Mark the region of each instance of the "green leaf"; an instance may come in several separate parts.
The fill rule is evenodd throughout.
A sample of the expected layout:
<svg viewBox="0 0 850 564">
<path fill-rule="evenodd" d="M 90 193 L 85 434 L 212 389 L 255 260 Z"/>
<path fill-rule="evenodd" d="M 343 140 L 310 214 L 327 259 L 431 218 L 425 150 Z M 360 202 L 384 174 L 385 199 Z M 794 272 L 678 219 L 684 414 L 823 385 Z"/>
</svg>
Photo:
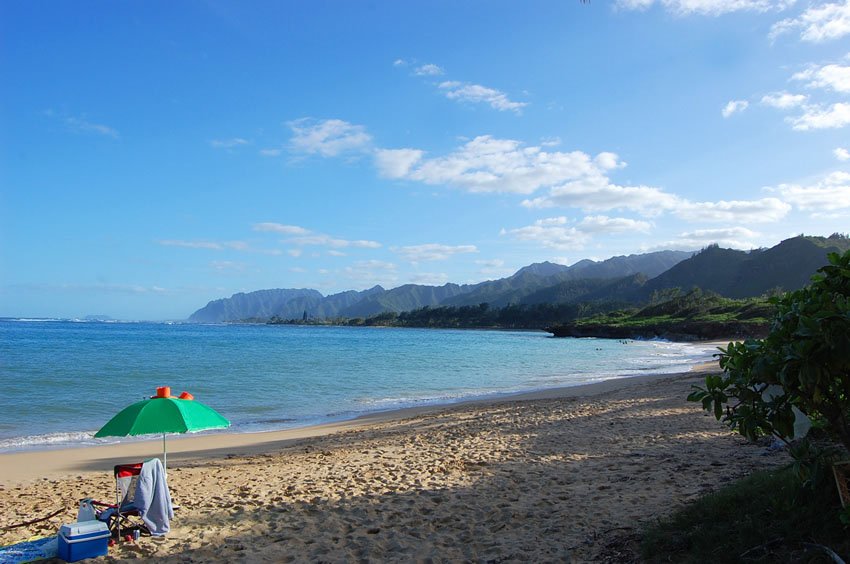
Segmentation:
<svg viewBox="0 0 850 564">
<path fill-rule="evenodd" d="M 723 414 L 723 412 L 722 403 L 718 401 L 715 401 L 714 410 L 714 414 L 716 418 L 716 419 L 720 420 Z"/>
</svg>

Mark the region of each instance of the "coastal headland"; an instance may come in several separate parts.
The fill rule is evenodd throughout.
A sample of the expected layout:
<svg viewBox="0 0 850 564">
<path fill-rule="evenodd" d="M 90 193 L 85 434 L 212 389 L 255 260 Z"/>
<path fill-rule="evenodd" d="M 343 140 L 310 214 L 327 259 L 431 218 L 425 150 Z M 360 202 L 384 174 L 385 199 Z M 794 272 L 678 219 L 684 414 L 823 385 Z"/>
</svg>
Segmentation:
<svg viewBox="0 0 850 564">
<path fill-rule="evenodd" d="M 787 463 L 787 455 L 748 443 L 684 398 L 714 365 L 704 365 L 688 373 L 627 378 L 500 399 L 376 414 L 347 422 L 283 432 L 199 436 L 169 441 L 169 484 L 179 509 L 165 540 L 144 539 L 110 549 L 110 559 L 154 558 L 167 561 L 346 561 L 506 560 L 543 561 L 628 560 L 633 554 L 640 527 L 751 471 Z M 112 498 L 111 465 L 157 455 L 162 443 L 150 442 L 0 455 L 0 529 L 62 510 L 50 520 L 0 532 L 0 545 L 55 533 L 62 523 L 74 521 L 79 498 Z"/>
</svg>

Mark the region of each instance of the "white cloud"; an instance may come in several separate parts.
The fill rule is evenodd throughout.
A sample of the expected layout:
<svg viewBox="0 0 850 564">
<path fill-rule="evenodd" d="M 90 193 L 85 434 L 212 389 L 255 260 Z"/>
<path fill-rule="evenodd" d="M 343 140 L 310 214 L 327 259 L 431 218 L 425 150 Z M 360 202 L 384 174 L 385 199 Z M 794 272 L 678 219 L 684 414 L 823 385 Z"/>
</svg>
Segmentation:
<svg viewBox="0 0 850 564">
<path fill-rule="evenodd" d="M 658 188 L 643 186 L 622 186 L 611 183 L 609 179 L 601 174 L 597 173 L 582 179 L 550 188 L 548 195 L 523 201 L 522 205 L 527 208 L 576 207 L 586 211 L 633 210 L 647 216 L 657 215 L 678 206 L 681 199 Z"/>
<path fill-rule="evenodd" d="M 619 160 L 617 153 L 607 152 L 600 152 L 594 159 L 594 164 L 604 171 L 617 169 L 626 167 L 626 163 Z"/>
<path fill-rule="evenodd" d="M 326 251 L 326 255 L 337 257 L 342 257 L 347 256 L 347 254 L 343 252 L 334 249 L 330 249 Z"/>
<path fill-rule="evenodd" d="M 317 233 L 288 239 L 287 242 L 298 245 L 307 246 L 326 246 L 334 248 L 377 248 L 382 247 L 380 243 L 374 241 L 364 240 L 349 240 L 336 238 L 325 234 Z"/>
<path fill-rule="evenodd" d="M 77 133 L 92 133 L 118 139 L 120 136 L 117 130 L 112 127 L 102 124 L 91 122 L 84 116 L 72 116 L 64 115 L 51 109 L 47 109 L 42 114 L 49 118 L 58 120 L 70 131 Z"/>
<path fill-rule="evenodd" d="M 488 268 L 499 268 L 504 267 L 505 261 L 501 259 L 488 259 L 484 260 L 477 260 L 473 262 L 483 267 Z"/>
<path fill-rule="evenodd" d="M 683 233 L 681 236 L 705 241 L 709 241 L 720 238 L 722 239 L 739 238 L 753 239 L 761 235 L 760 234 L 744 227 L 727 227 L 729 228 L 709 229 L 696 230 L 688 233 Z"/>
<path fill-rule="evenodd" d="M 742 11 L 763 12 L 775 10 L 783 10 L 793 4 L 795 0 L 617 0 L 616 4 L 619 8 L 631 10 L 645 10 L 656 4 L 660 5 L 669 12 L 680 16 L 695 15 L 718 16 L 729 13 Z"/>
<path fill-rule="evenodd" d="M 840 161 L 845 161 L 850 160 L 850 152 L 847 148 L 839 147 L 833 150 L 833 153 L 836 159 Z"/>
<path fill-rule="evenodd" d="M 418 273 L 411 276 L 410 281 L 411 283 L 424 285 L 439 286 L 446 284 L 448 281 L 448 275 L 444 273 Z"/>
<path fill-rule="evenodd" d="M 548 151 L 538 146 L 525 146 L 519 141 L 486 135 L 474 138 L 446 156 L 425 159 L 425 152 L 415 148 L 375 150 L 375 164 L 380 176 L 421 182 L 430 185 L 449 185 L 474 193 L 499 193 L 532 194 L 542 189 L 549 189 L 546 194 L 521 201 L 522 206 L 533 209 L 572 207 L 588 211 L 631 210 L 650 217 L 669 211 L 686 220 L 703 221 L 776 222 L 788 213 L 790 206 L 775 198 L 745 201 L 692 202 L 656 187 L 642 185 L 625 186 L 612 183 L 607 173 L 627 166 L 615 153 L 603 152 L 593 157 L 581 151 L 566 152 Z M 292 242 L 300 244 L 346 245 L 324 235 L 311 235 Z M 645 221 L 628 225 L 631 230 L 649 225 Z M 549 226 L 551 219 L 536 223 L 535 229 Z M 583 240 L 582 236 L 573 233 L 569 239 L 574 242 Z M 782 104 L 780 92 L 772 102 Z"/>
<path fill-rule="evenodd" d="M 444 91 L 447 98 L 464 102 L 489 104 L 492 108 L 501 111 L 513 111 L 516 113 L 520 113 L 523 107 L 529 105 L 524 102 L 518 102 L 510 100 L 506 94 L 498 90 L 480 85 L 476 84 L 462 83 L 457 81 L 447 81 L 440 84 L 439 88 Z"/>
<path fill-rule="evenodd" d="M 804 113 L 800 116 L 786 118 L 786 121 L 792 124 L 793 129 L 803 131 L 819 129 L 841 128 L 850 124 L 850 103 L 836 103 L 829 106 L 813 105 L 804 107 Z"/>
<path fill-rule="evenodd" d="M 457 254 L 474 253 L 478 252 L 477 246 L 471 245 L 464 245 L 452 246 L 433 243 L 400 247 L 391 247 L 390 250 L 399 255 L 405 260 L 412 263 L 417 263 L 423 261 L 431 261 L 446 260 Z"/>
<path fill-rule="evenodd" d="M 793 80 L 806 81 L 806 86 L 810 88 L 822 88 L 831 90 L 842 93 L 850 93 L 850 66 L 844 66 L 837 64 L 829 64 L 825 65 L 810 65 L 806 70 L 795 73 L 792 77 Z"/>
<path fill-rule="evenodd" d="M 253 226 L 253 231 L 268 232 L 273 232 L 291 235 L 304 235 L 310 233 L 310 230 L 299 226 L 287 225 L 271 222 L 264 222 L 262 223 L 258 223 Z"/>
<path fill-rule="evenodd" d="M 307 270 L 301 267 L 290 267 L 289 270 L 290 272 L 297 273 L 305 273 L 308 271 Z"/>
<path fill-rule="evenodd" d="M 768 94 L 762 97 L 761 103 L 778 109 L 788 109 L 800 106 L 808 101 L 808 96 L 800 94 L 792 94 L 785 91 Z"/>
<path fill-rule="evenodd" d="M 168 246 L 195 249 L 215 250 L 216 251 L 233 250 L 241 252 L 270 255 L 279 255 L 283 253 L 278 249 L 260 249 L 254 248 L 244 241 L 229 241 L 221 242 L 201 240 L 160 240 L 156 242 L 163 246 Z"/>
<path fill-rule="evenodd" d="M 791 125 L 794 130 L 801 131 L 842 128 L 850 124 L 850 103 L 845 102 L 827 103 L 809 103 L 809 96 L 801 94 L 791 94 L 785 91 L 764 95 L 761 100 L 763 104 L 782 109 L 800 108 L 801 114 L 786 117 L 785 121 Z M 850 66 L 831 64 L 810 64 L 806 69 L 793 74 L 791 80 L 803 82 L 807 88 L 826 90 L 841 94 L 850 93 Z"/>
<path fill-rule="evenodd" d="M 614 3 L 617 8 L 629 10 L 637 10 L 641 11 L 645 10 L 649 8 L 654 4 L 656 0 L 618 0 Z"/>
<path fill-rule="evenodd" d="M 290 256 L 295 257 L 295 258 L 300 257 L 303 251 L 300 249 L 290 249 L 286 251 Z"/>
<path fill-rule="evenodd" d="M 249 245 L 242 241 L 233 241 L 227 242 L 221 244 L 226 248 L 234 249 L 236 250 L 245 251 L 249 250 Z"/>
<path fill-rule="evenodd" d="M 742 112 L 748 108 L 749 102 L 745 100 L 731 100 L 724 107 L 721 111 L 721 113 L 724 118 L 728 118 L 734 114 Z"/>
<path fill-rule="evenodd" d="M 421 76 L 436 76 L 443 75 L 444 73 L 443 69 L 437 65 L 433 64 L 426 64 L 418 67 L 414 70 L 414 74 Z"/>
<path fill-rule="evenodd" d="M 80 132 L 89 132 L 111 137 L 116 139 L 120 137 L 117 130 L 109 126 L 90 122 L 82 118 L 72 117 L 68 117 L 64 119 L 66 124 L 72 130 Z"/>
<path fill-rule="evenodd" d="M 557 217 L 545 218 L 537 220 L 535 223 L 535 225 L 547 227 L 552 226 L 566 225 L 568 223 L 568 219 L 562 215 Z"/>
<path fill-rule="evenodd" d="M 251 143 L 247 140 L 242 138 L 235 138 L 216 140 L 210 140 L 209 143 L 211 147 L 216 148 L 230 149 L 238 146 L 247 145 Z"/>
<path fill-rule="evenodd" d="M 690 221 L 727 222 L 750 223 L 766 223 L 779 221 L 791 210 L 791 206 L 776 198 L 769 197 L 757 200 L 741 201 L 697 202 L 682 201 L 675 209 L 673 213 L 683 219 Z"/>
<path fill-rule="evenodd" d="M 772 26 L 769 36 L 772 40 L 783 34 L 800 30 L 800 40 L 811 42 L 820 42 L 840 38 L 850 33 L 850 0 L 838 1 L 840 2 L 809 6 L 804 12 L 795 18 L 790 18 L 779 21 Z"/>
<path fill-rule="evenodd" d="M 397 269 L 396 265 L 392 263 L 378 260 L 369 260 L 365 261 L 358 261 L 347 267 L 343 270 L 343 274 L 349 279 L 353 281 L 360 287 L 368 287 L 377 284 L 386 285 L 390 285 L 394 283 L 398 280 Z"/>
<path fill-rule="evenodd" d="M 647 222 L 623 218 L 611 218 L 604 216 L 589 216 L 584 218 L 578 223 L 568 226 L 569 222 L 565 216 L 539 219 L 532 225 L 509 230 L 502 229 L 501 235 L 509 235 L 518 240 L 538 243 L 547 248 L 562 250 L 581 250 L 592 238 L 593 234 L 604 233 L 611 233 L 636 232 L 645 233 L 651 230 L 652 225 Z"/>
<path fill-rule="evenodd" d="M 380 175 L 387 178 L 401 178 L 407 175 L 412 167 L 423 157 L 424 151 L 413 149 L 384 149 L 375 151 L 375 161 Z"/>
<path fill-rule="evenodd" d="M 483 260 L 478 260 L 474 261 L 475 264 L 481 266 L 477 272 L 479 275 L 497 277 L 503 277 L 512 274 L 516 269 L 505 268 L 505 261 L 501 259 L 487 259 Z"/>
<path fill-rule="evenodd" d="M 403 59 L 397 59 L 393 62 L 393 66 L 397 67 L 406 66 L 407 64 L 407 62 Z"/>
<path fill-rule="evenodd" d="M 823 212 L 829 212 L 850 208 L 850 172 L 837 171 L 828 175 L 823 179 L 808 186 L 796 184 L 782 184 L 774 188 L 785 200 L 801 210 Z"/>
<path fill-rule="evenodd" d="M 271 222 L 265 222 L 263 223 L 258 223 L 253 226 L 254 231 L 279 233 L 294 236 L 285 240 L 286 243 L 302 246 L 325 246 L 333 248 L 378 248 L 382 246 L 379 242 L 364 240 L 349 240 L 333 237 L 329 235 L 320 233 L 316 233 L 301 226 L 289 225 Z M 293 251 L 289 251 L 291 255 Z"/>
<path fill-rule="evenodd" d="M 147 286 L 136 284 L 119 284 L 97 283 L 95 284 L 18 284 L 4 287 L 9 288 L 38 291 L 47 292 L 93 292 L 97 294 L 102 294 L 106 292 L 120 294 L 172 294 L 188 292 L 197 294 L 198 288 L 166 288 L 154 285 L 152 286 Z M 215 288 L 214 291 L 222 291 L 222 288 Z"/>
<path fill-rule="evenodd" d="M 428 159 L 423 159 L 422 154 L 409 148 L 386 153 L 382 158 L 381 170 L 386 176 L 422 182 L 429 185 L 450 185 L 475 193 L 505 193 L 530 194 L 541 188 L 599 173 L 599 168 L 588 154 L 578 151 L 570 152 L 547 152 L 538 147 L 525 147 L 518 141 L 487 136 L 478 136 L 447 156 Z"/>
<path fill-rule="evenodd" d="M 510 235 L 517 240 L 538 243 L 544 247 L 562 250 L 578 250 L 583 249 L 590 239 L 590 235 L 580 231 L 575 227 L 546 223 L 539 219 L 535 224 L 515 229 L 501 231 L 501 235 Z"/>
<path fill-rule="evenodd" d="M 374 151 L 375 165 L 379 174 L 386 178 L 409 180 L 431 185 L 448 185 L 474 193 L 500 193 L 531 194 L 543 188 L 549 188 L 548 195 L 522 201 L 522 205 L 529 208 L 546 208 L 558 206 L 578 207 L 588 211 L 604 211 L 618 209 L 631 209 L 650 216 L 675 207 L 681 200 L 676 196 L 651 186 L 622 186 L 612 183 L 607 176 L 609 172 L 627 166 L 614 152 L 602 152 L 594 157 L 581 151 L 566 152 L 545 150 L 540 146 L 524 146 L 521 142 L 484 135 L 474 138 L 446 156 L 426 158 L 424 151 L 412 148 L 394 149 L 378 149 Z"/>
<path fill-rule="evenodd" d="M 267 149 L 261 149 L 259 152 L 261 156 L 269 157 L 273 157 L 278 156 L 282 154 L 282 149 L 276 148 L 271 148 Z"/>
<path fill-rule="evenodd" d="M 215 270 L 222 272 L 231 271 L 235 271 L 239 272 L 244 271 L 246 267 L 245 263 L 240 262 L 228 261 L 211 261 L 210 266 Z"/>
<path fill-rule="evenodd" d="M 380 158 L 379 170 L 385 176 L 422 182 L 431 185 L 443 184 L 458 187 L 473 193 L 501 193 L 532 194 L 542 189 L 549 189 L 544 195 L 524 200 L 522 204 L 525 208 L 542 209 L 557 207 L 573 207 L 588 211 L 633 210 L 647 217 L 670 211 L 683 218 L 704 221 L 744 221 L 761 222 L 776 221 L 786 215 L 790 207 L 775 198 L 750 201 L 691 202 L 656 187 L 642 185 L 626 186 L 615 184 L 607 176 L 608 172 L 626 166 L 615 153 L 603 152 L 594 157 L 580 151 L 569 152 L 547 151 L 540 147 L 527 147 L 514 140 L 480 136 L 466 143 L 449 155 L 429 159 L 423 157 L 423 152 L 410 149 L 387 151 Z"/>
<path fill-rule="evenodd" d="M 359 152 L 369 149 L 371 142 L 371 137 L 363 126 L 355 125 L 339 119 L 315 120 L 308 118 L 303 118 L 287 123 L 293 133 L 291 144 L 293 150 L 308 154 L 318 154 L 325 157 L 333 157 L 344 153 Z"/>
<path fill-rule="evenodd" d="M 219 250 L 223 250 L 224 247 L 219 243 L 207 241 L 195 241 L 173 240 L 161 240 L 157 242 L 164 246 L 174 246 L 179 247 L 200 249 Z"/>
<path fill-rule="evenodd" d="M 712 244 L 717 244 L 725 248 L 731 248 L 747 250 L 759 247 L 754 241 L 761 234 L 742 227 L 729 227 L 731 228 L 697 230 L 680 234 L 675 240 L 664 242 L 653 247 L 657 249 L 671 249 L 694 250 Z"/>
<path fill-rule="evenodd" d="M 651 229 L 653 225 L 649 222 L 624 218 L 611 218 L 602 215 L 598 216 L 586 216 L 576 227 L 581 231 L 587 233 L 606 233 L 635 232 L 648 233 Z"/>
<path fill-rule="evenodd" d="M 354 263 L 355 266 L 369 268 L 375 270 L 393 271 L 397 268 L 395 264 L 390 262 L 377 260 L 366 260 Z"/>
</svg>

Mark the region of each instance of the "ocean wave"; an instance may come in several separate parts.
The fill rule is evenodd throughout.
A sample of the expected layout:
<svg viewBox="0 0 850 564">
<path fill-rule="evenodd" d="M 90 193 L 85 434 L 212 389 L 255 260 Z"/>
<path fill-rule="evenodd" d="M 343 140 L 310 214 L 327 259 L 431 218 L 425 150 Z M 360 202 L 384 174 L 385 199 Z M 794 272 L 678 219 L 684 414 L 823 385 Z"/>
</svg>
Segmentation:
<svg viewBox="0 0 850 564">
<path fill-rule="evenodd" d="M 94 431 L 90 432 L 78 432 L 52 433 L 0 439 L 0 452 L 5 452 L 35 448 L 78 446 L 88 446 L 104 444 L 115 441 L 94 438 Z"/>
<path fill-rule="evenodd" d="M 57 322 L 61 322 L 66 320 L 56 318 L 4 318 L 3 321 L 19 322 L 28 323 L 34 323 Z"/>
</svg>

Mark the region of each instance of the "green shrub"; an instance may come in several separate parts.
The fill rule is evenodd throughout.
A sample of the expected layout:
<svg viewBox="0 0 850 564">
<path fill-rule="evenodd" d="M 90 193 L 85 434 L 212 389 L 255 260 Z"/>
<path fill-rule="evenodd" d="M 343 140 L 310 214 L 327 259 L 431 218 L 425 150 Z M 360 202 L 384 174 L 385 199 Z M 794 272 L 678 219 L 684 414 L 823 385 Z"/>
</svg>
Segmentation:
<svg viewBox="0 0 850 564">
<path fill-rule="evenodd" d="M 806 415 L 824 430 L 828 436 L 850 451 L 850 250 L 842 255 L 833 252 L 829 256 L 829 265 L 820 269 L 809 286 L 771 300 L 778 308 L 768 336 L 764 339 L 729 344 L 719 355 L 719 362 L 724 374 L 707 376 L 704 388 L 697 387 L 688 400 L 702 402 L 703 407 L 748 438 L 754 439 L 762 435 L 773 435 L 787 441 L 794 437 L 795 408 Z"/>
</svg>

